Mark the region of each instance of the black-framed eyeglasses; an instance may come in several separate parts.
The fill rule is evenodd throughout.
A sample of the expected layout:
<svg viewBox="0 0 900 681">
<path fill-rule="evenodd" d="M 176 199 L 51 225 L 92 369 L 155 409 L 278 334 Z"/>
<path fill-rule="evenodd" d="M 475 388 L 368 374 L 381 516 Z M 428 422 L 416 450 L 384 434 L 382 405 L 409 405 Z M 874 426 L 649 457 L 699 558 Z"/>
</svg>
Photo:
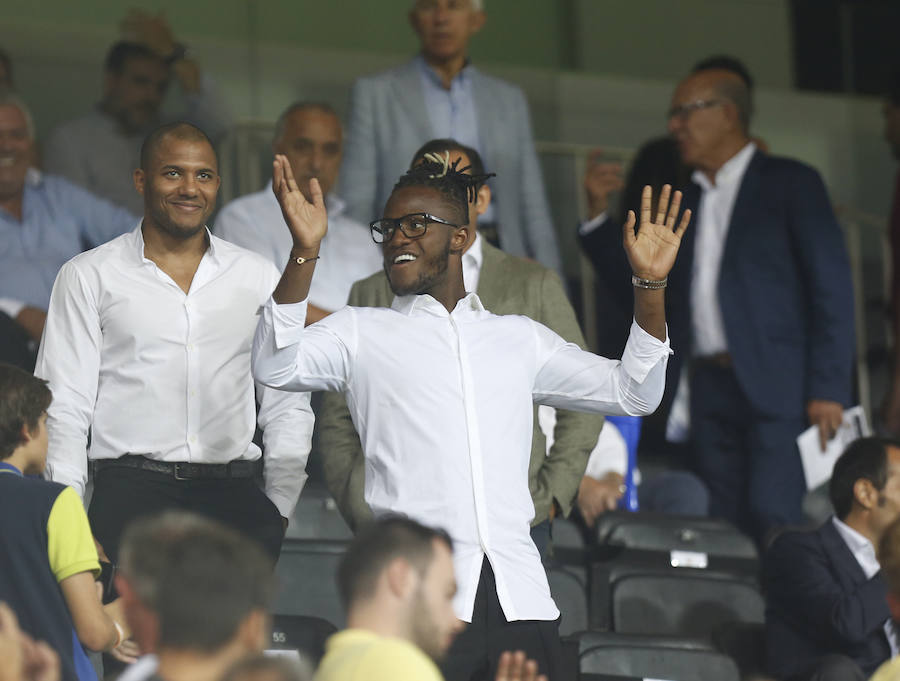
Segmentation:
<svg viewBox="0 0 900 681">
<path fill-rule="evenodd" d="M 426 233 L 428 225 L 436 223 L 453 227 L 461 227 L 459 225 L 427 213 L 415 213 L 392 219 L 384 218 L 371 222 L 369 226 L 373 240 L 379 244 L 388 243 L 393 237 L 398 227 L 406 237 L 411 239 L 420 238 Z"/>
<path fill-rule="evenodd" d="M 672 107 L 668 112 L 667 119 L 677 118 L 683 121 L 695 111 L 712 107 L 722 103 L 722 100 L 716 99 L 703 100 L 701 99 Z"/>
</svg>

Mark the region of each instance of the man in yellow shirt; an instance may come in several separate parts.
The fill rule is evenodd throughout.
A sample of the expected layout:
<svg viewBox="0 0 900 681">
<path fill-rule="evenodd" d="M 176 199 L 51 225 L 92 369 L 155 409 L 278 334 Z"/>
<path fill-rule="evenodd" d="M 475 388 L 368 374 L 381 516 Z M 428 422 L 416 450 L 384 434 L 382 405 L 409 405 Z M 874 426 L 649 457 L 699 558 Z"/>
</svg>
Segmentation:
<svg viewBox="0 0 900 681">
<path fill-rule="evenodd" d="M 386 516 L 367 526 L 359 532 L 341 561 L 337 576 L 340 595 L 347 613 L 348 628 L 333 635 L 326 643 L 326 652 L 313 681 L 444 681 L 436 663 L 442 659 L 453 639 L 466 626 L 453 612 L 453 598 L 457 590 L 452 559 L 452 541 L 444 531 L 428 528 L 406 517 Z M 537 665 L 520 652 L 506 652 L 501 657 L 494 681 L 547 681 L 545 676 L 537 676 Z"/>
</svg>

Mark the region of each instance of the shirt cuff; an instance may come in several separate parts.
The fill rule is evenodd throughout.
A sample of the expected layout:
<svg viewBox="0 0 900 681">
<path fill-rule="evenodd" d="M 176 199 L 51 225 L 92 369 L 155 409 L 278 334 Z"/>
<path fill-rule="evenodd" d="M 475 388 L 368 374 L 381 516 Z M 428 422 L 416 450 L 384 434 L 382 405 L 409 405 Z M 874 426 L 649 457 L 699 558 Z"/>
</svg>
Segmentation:
<svg viewBox="0 0 900 681">
<path fill-rule="evenodd" d="M 24 302 L 13 299 L 0 297 L 0 311 L 8 315 L 11 319 L 15 320 L 18 315 L 21 311 L 26 306 Z"/>
<path fill-rule="evenodd" d="M 603 211 L 595 217 L 589 220 L 583 221 L 578 228 L 578 233 L 582 236 L 586 236 L 602 225 L 608 218 L 608 211 Z"/>
<path fill-rule="evenodd" d="M 650 371 L 665 357 L 672 354 L 666 325 L 666 341 L 661 341 L 648 333 L 633 320 L 631 327 L 629 337 L 622 356 L 622 362 L 627 374 L 641 384 Z"/>
<path fill-rule="evenodd" d="M 286 347 L 297 344 L 300 340 L 305 327 L 308 303 L 308 298 L 297 303 L 283 304 L 278 304 L 270 297 L 263 312 L 266 316 L 271 315 L 266 321 L 273 329 L 276 348 L 280 350 Z"/>
</svg>

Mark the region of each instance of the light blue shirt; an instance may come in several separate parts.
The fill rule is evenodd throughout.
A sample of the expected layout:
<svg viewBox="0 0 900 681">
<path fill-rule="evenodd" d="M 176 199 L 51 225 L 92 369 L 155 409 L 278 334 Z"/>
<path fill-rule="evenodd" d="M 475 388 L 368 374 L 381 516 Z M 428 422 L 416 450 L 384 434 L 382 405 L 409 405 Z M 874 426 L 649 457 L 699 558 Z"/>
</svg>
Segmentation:
<svg viewBox="0 0 900 681">
<path fill-rule="evenodd" d="M 464 145 L 475 149 L 484 157 L 483 150 L 480 143 L 478 119 L 474 98 L 469 63 L 453 78 L 449 89 L 445 88 L 443 81 L 437 72 L 429 66 L 421 55 L 417 55 L 415 59 L 421 78 L 426 109 L 433 133 L 433 138 L 451 138 Z M 486 213 L 479 219 L 484 222 L 492 222 L 494 218 L 493 200 Z"/>
<path fill-rule="evenodd" d="M 0 208 L 0 309 L 14 318 L 25 304 L 47 310 L 53 284 L 59 269 L 68 260 L 85 250 L 101 244 L 131 229 L 137 224 L 138 218 L 125 209 L 98 197 L 62 178 L 30 169 L 26 177 L 21 220 Z"/>
</svg>

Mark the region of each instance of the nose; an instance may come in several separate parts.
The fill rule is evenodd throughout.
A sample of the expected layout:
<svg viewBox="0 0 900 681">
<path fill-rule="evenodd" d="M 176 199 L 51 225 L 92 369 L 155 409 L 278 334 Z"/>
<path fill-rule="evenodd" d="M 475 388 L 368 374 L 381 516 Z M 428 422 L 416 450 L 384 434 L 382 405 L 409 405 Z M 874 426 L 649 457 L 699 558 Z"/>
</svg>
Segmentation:
<svg viewBox="0 0 900 681">
<path fill-rule="evenodd" d="M 187 196 L 196 196 L 198 189 L 196 177 L 189 173 L 185 173 L 179 186 L 180 195 Z"/>
</svg>

